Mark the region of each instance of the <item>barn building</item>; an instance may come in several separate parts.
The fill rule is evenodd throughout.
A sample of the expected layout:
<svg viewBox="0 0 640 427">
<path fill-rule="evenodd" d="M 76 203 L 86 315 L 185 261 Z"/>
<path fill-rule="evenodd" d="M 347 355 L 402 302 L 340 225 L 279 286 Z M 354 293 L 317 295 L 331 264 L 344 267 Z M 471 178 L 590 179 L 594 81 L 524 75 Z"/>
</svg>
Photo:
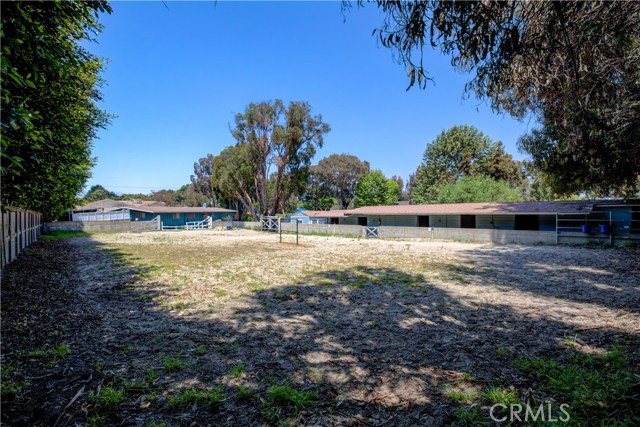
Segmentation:
<svg viewBox="0 0 640 427">
<path fill-rule="evenodd" d="M 412 227 L 527 231 L 550 232 L 567 239 L 584 239 L 585 237 L 599 239 L 640 239 L 640 201 L 606 200 L 580 200 L 576 201 L 501 203 L 473 203 L 373 206 L 366 206 L 341 212 L 332 222 L 345 225 L 357 225 L 371 228 L 380 227 Z M 313 213 L 319 217 L 322 213 Z"/>
</svg>

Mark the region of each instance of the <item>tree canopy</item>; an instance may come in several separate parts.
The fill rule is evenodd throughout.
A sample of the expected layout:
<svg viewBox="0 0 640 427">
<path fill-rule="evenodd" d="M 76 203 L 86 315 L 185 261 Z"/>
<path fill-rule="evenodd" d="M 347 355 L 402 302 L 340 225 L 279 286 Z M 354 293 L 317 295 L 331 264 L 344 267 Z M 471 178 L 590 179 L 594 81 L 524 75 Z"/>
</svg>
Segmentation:
<svg viewBox="0 0 640 427">
<path fill-rule="evenodd" d="M 498 2 L 461 1 L 445 2 L 432 0 L 409 2 L 378 0 L 377 5 L 384 13 L 384 21 L 374 32 L 381 44 L 393 50 L 396 56 L 408 68 L 409 88 L 415 84 L 425 88 L 430 78 L 423 48 L 430 45 L 451 56 L 451 63 L 457 69 L 471 74 L 465 92 L 488 100 L 496 111 L 509 113 L 519 118 L 532 113 L 539 121 L 543 129 L 532 132 L 520 146 L 533 157 L 534 164 L 553 178 L 558 191 L 570 192 L 590 190 L 600 193 L 634 194 L 640 182 L 640 44 L 640 3 L 600 1 L 578 2 L 541 2 L 521 0 Z"/>
<path fill-rule="evenodd" d="M 87 192 L 83 198 L 83 200 L 87 202 L 91 202 L 106 199 L 117 199 L 119 198 L 117 194 L 113 192 L 108 190 L 101 185 L 93 185 Z"/>
<path fill-rule="evenodd" d="M 338 209 L 347 208 L 355 196 L 356 188 L 360 180 L 370 169 L 369 163 L 365 161 L 361 161 L 358 157 L 348 154 L 333 154 L 322 159 L 315 165 L 310 168 L 310 174 L 305 195 L 305 202 L 311 205 L 318 206 L 326 206 L 330 200 L 336 199 Z M 327 209 L 333 206 L 329 205 Z"/>
<path fill-rule="evenodd" d="M 211 154 L 207 154 L 207 156 L 198 160 L 199 161 L 194 163 L 194 174 L 192 174 L 190 178 L 194 191 L 206 197 L 206 203 L 213 204 L 217 203 L 212 186 L 212 175 L 215 156 Z"/>
<path fill-rule="evenodd" d="M 54 219 L 72 207 L 90 174 L 92 164 L 91 145 L 98 129 L 107 125 L 110 116 L 98 108 L 97 103 L 101 98 L 99 74 L 104 62 L 83 47 L 101 30 L 98 18 L 99 13 L 111 13 L 111 7 L 104 1 L 73 2 L 61 1 L 34 1 L 30 2 L 4 2 L 2 6 L 1 109 L 2 203 L 41 211 L 46 219 Z"/>
<path fill-rule="evenodd" d="M 445 186 L 439 190 L 437 198 L 438 203 L 459 203 L 482 202 L 515 202 L 522 201 L 522 193 L 516 189 L 512 188 L 505 182 L 496 180 L 484 175 L 477 175 L 464 177 L 455 183 Z"/>
<path fill-rule="evenodd" d="M 510 155 L 505 152 L 502 143 L 493 140 L 472 126 L 463 125 L 453 127 L 439 134 L 436 139 L 427 145 L 422 162 L 418 167 L 412 185 L 411 199 L 413 203 L 432 203 L 437 201 L 440 189 L 448 185 L 454 184 L 459 180 L 467 176 L 478 175 L 485 175 L 497 180 L 503 180 L 513 187 L 524 183 L 524 177 L 518 164 Z"/>
<path fill-rule="evenodd" d="M 392 179 L 387 179 L 383 173 L 379 170 L 373 170 L 362 177 L 356 188 L 355 207 L 385 205 L 397 205 L 400 188 L 397 182 Z"/>
<path fill-rule="evenodd" d="M 324 134 L 330 131 L 329 125 L 323 122 L 321 115 L 312 115 L 310 105 L 306 102 L 293 101 L 287 106 L 280 100 L 249 104 L 244 113 L 236 114 L 235 125 L 231 132 L 237 142 L 234 146 L 228 147 L 215 158 L 212 173 L 213 188 L 216 193 L 227 199 L 241 202 L 249 213 L 255 218 L 261 215 L 273 215 L 279 211 L 285 211 L 294 197 L 305 193 L 311 161 L 318 148 L 322 147 Z"/>
</svg>

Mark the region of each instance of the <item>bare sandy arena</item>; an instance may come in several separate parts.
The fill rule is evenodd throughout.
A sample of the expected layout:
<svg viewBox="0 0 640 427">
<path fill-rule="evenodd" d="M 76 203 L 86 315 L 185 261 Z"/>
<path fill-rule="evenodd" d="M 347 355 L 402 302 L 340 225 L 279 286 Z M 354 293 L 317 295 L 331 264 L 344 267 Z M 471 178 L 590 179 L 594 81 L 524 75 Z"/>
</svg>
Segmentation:
<svg viewBox="0 0 640 427">
<path fill-rule="evenodd" d="M 104 425 L 253 425 L 285 423 L 292 425 L 443 425 L 454 423 L 453 413 L 461 403 L 448 398 L 447 390 L 481 391 L 495 386 L 514 391 L 521 398 L 538 391 L 533 380 L 510 363 L 519 358 L 558 358 L 569 349 L 597 356 L 618 342 L 637 350 L 640 329 L 640 264 L 638 251 L 557 246 L 529 246 L 302 236 L 298 247 L 293 235 L 285 235 L 281 244 L 274 234 L 235 230 L 98 234 L 38 244 L 13 266 L 7 293 L 21 280 L 33 280 L 36 263 L 56 263 L 61 268 L 42 273 L 41 282 L 57 276 L 62 285 L 59 298 L 56 317 L 27 339 L 14 338 L 20 322 L 43 322 L 41 313 L 26 321 L 21 314 L 38 305 L 25 296 L 3 308 L 3 341 L 11 350 L 4 361 L 16 359 L 19 352 L 64 341 L 72 351 L 58 362 L 66 369 L 62 375 L 31 383 L 3 416 L 4 423 L 49 425 L 60 416 L 59 425 L 101 418 Z M 114 408 L 100 410 L 90 396 L 109 384 L 116 386 L 145 379 L 151 370 L 159 376 L 137 393 L 130 393 Z M 299 408 L 280 405 L 278 416 L 270 416 L 269 387 L 284 384 L 316 398 Z M 225 394 L 224 403 L 214 408 L 195 403 L 181 407 L 170 404 L 171 397 L 191 387 L 201 391 L 221 387 Z M 167 369 L 167 359 L 179 360 L 182 368 Z M 46 365 L 36 374 L 47 375 Z M 65 408 L 80 389 L 81 395 Z M 23 269 L 32 269 L 28 279 Z"/>
</svg>

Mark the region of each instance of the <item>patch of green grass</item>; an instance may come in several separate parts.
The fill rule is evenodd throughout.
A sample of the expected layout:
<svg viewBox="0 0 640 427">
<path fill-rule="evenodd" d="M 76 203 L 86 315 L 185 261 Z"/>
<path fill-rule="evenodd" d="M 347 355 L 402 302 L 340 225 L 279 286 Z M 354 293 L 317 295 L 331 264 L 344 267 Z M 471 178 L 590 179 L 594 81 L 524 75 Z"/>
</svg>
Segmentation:
<svg viewBox="0 0 640 427">
<path fill-rule="evenodd" d="M 230 376 L 234 378 L 235 378 L 239 377 L 243 375 L 245 371 L 245 365 L 241 363 L 239 363 L 232 368 L 230 372 Z"/>
<path fill-rule="evenodd" d="M 216 290 L 212 292 L 214 293 L 213 294 L 218 297 L 223 297 L 227 295 L 228 293 L 227 291 L 223 290 Z"/>
<path fill-rule="evenodd" d="M 87 420 L 84 427 L 100 427 L 104 426 L 105 420 L 104 416 L 98 415 L 94 415 Z"/>
<path fill-rule="evenodd" d="M 207 354 L 207 347 L 204 345 L 200 345 L 195 348 L 194 353 L 199 356 L 201 356 Z"/>
<path fill-rule="evenodd" d="M 319 402 L 319 397 L 317 393 L 312 391 L 299 391 L 288 384 L 282 385 L 274 385 L 269 388 L 266 393 L 266 398 L 262 402 L 262 411 L 263 415 L 268 421 L 273 422 L 279 419 L 284 415 L 291 414 L 295 415 L 304 407 L 309 407 Z"/>
<path fill-rule="evenodd" d="M 218 386 L 210 390 L 203 389 L 201 390 L 193 388 L 186 389 L 181 391 L 177 394 L 169 398 L 167 404 L 169 408 L 183 408 L 200 403 L 205 403 L 211 406 L 216 406 L 222 404 L 226 399 L 223 386 Z"/>
<path fill-rule="evenodd" d="M 541 383 L 543 392 L 550 398 L 559 403 L 566 403 L 570 405 L 569 411 L 573 425 L 581 425 L 600 424 L 600 420 L 607 420 L 607 425 L 638 425 L 637 383 L 639 374 L 622 347 L 615 344 L 606 354 L 599 356 L 589 355 L 573 351 L 564 361 L 523 359 L 513 362 L 517 367 L 534 375 Z"/>
<path fill-rule="evenodd" d="M 183 363 L 179 358 L 175 357 L 173 358 L 168 358 L 164 360 L 164 364 L 163 365 L 166 372 L 173 372 L 181 370 L 185 367 Z"/>
<path fill-rule="evenodd" d="M 254 391 L 248 387 L 240 385 L 237 389 L 238 399 L 241 400 L 246 400 L 250 399 L 253 395 Z"/>
<path fill-rule="evenodd" d="M 569 348 L 571 349 L 575 349 L 577 346 L 577 336 L 572 336 L 574 337 L 565 337 L 563 341 L 564 345 Z"/>
<path fill-rule="evenodd" d="M 149 370 L 146 374 L 145 378 L 143 379 L 131 382 L 125 381 L 124 380 L 123 385 L 127 392 L 131 393 L 142 392 L 146 392 L 150 391 L 153 386 L 154 382 L 158 379 L 158 373 L 154 370 Z"/>
<path fill-rule="evenodd" d="M 49 351 L 49 353 L 52 357 L 56 358 L 60 358 L 70 354 L 71 350 L 69 346 L 65 344 L 60 344 Z"/>
<path fill-rule="evenodd" d="M 520 401 L 515 391 L 511 390 L 506 390 L 502 388 L 498 387 L 491 387 L 483 393 L 484 398 L 492 404 L 501 404 L 508 405 L 520 403 Z"/>
<path fill-rule="evenodd" d="M 495 351 L 496 355 L 503 358 L 509 356 L 510 352 L 511 351 L 507 348 L 503 347 L 498 347 Z"/>
<path fill-rule="evenodd" d="M 51 231 L 41 235 L 41 239 L 47 241 L 71 238 L 76 237 L 82 237 L 90 235 L 86 232 L 80 231 Z"/>
<path fill-rule="evenodd" d="M 454 389 L 448 384 L 443 391 L 444 395 L 449 399 L 455 402 L 462 403 L 470 403 L 480 397 L 480 393 L 474 389 L 459 391 Z"/>
<path fill-rule="evenodd" d="M 112 409 L 116 407 L 124 401 L 126 396 L 125 391 L 114 387 L 112 383 L 95 392 L 91 392 L 89 396 L 89 401 L 95 405 L 100 409 Z"/>
<path fill-rule="evenodd" d="M 468 381 L 466 382 L 472 381 L 475 379 L 473 375 L 471 373 L 467 372 L 463 372 L 461 379 L 464 381 Z"/>
<path fill-rule="evenodd" d="M 151 369 L 149 370 L 148 370 L 146 374 L 146 378 L 147 382 L 152 383 L 156 381 L 159 377 L 158 373 L 155 370 Z"/>
<path fill-rule="evenodd" d="M 3 362 L 0 371 L 0 395 L 3 401 L 6 400 L 13 400 L 22 390 L 26 386 L 25 382 L 18 378 L 21 377 L 22 373 L 15 362 Z"/>
<path fill-rule="evenodd" d="M 461 407 L 457 408 L 453 415 L 454 421 L 453 425 L 463 427 L 476 427 L 489 425 L 484 418 L 477 406 L 472 406 L 470 407 Z"/>
<path fill-rule="evenodd" d="M 55 360 L 70 354 L 71 350 L 69 346 L 65 344 L 61 344 L 53 348 L 47 350 L 43 349 L 35 350 L 27 354 L 28 357 L 35 358 L 41 358 L 50 357 Z"/>
</svg>

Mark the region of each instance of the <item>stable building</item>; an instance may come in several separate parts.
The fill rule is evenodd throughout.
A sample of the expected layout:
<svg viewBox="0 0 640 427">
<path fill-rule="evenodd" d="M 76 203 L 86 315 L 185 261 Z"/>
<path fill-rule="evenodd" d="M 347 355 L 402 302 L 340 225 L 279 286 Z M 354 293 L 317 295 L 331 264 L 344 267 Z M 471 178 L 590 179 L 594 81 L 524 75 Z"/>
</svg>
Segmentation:
<svg viewBox="0 0 640 427">
<path fill-rule="evenodd" d="M 398 227 L 407 228 L 403 232 L 403 236 L 409 236 L 411 227 L 434 229 L 465 229 L 539 232 L 542 241 L 548 241 L 553 237 L 556 241 L 582 243 L 595 240 L 640 240 L 640 201 L 610 200 L 579 200 L 575 201 L 555 201 L 504 203 L 472 203 L 372 206 L 367 206 L 345 211 L 337 218 L 338 224 L 362 226 L 372 229 L 388 230 L 383 235 L 392 236 L 397 233 L 387 227 Z M 416 237 L 425 235 L 415 230 Z M 457 233 L 459 239 L 468 234 Z M 529 233 L 529 237 L 535 239 L 535 235 Z"/>
</svg>

